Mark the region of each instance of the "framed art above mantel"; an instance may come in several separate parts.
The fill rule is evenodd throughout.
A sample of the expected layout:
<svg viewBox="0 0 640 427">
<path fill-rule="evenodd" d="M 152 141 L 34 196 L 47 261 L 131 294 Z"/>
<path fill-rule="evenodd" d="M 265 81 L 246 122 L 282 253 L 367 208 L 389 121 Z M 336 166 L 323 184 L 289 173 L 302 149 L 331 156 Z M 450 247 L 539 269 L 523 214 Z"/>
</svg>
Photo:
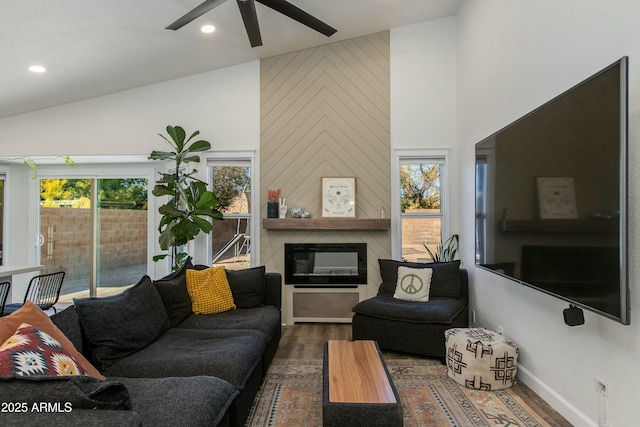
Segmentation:
<svg viewBox="0 0 640 427">
<path fill-rule="evenodd" d="M 356 179 L 354 176 L 348 177 L 344 177 L 322 176 L 322 218 L 356 218 Z"/>
<path fill-rule="evenodd" d="M 322 199 L 322 217 L 329 218 L 356 218 L 356 177 L 322 177 L 322 187 L 321 191 Z"/>
</svg>

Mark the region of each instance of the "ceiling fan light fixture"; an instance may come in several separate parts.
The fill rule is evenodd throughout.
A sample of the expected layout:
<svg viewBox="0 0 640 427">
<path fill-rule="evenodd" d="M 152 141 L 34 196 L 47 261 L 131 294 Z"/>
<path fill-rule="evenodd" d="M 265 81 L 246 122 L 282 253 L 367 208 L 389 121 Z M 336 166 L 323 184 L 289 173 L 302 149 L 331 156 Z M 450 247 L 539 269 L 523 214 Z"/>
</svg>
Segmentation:
<svg viewBox="0 0 640 427">
<path fill-rule="evenodd" d="M 335 33 L 337 30 L 306 12 L 285 0 L 235 0 L 238 6 L 241 14 L 250 43 L 251 47 L 262 46 L 262 41 L 255 6 L 256 1 L 328 37 Z M 214 8 L 227 1 L 225 0 L 205 0 L 201 4 L 188 12 L 166 28 L 174 31 L 193 21 Z"/>
<path fill-rule="evenodd" d="M 208 34 L 213 33 L 215 30 L 215 26 L 210 24 L 206 24 L 208 25 L 203 25 L 201 28 L 201 32 Z"/>
</svg>

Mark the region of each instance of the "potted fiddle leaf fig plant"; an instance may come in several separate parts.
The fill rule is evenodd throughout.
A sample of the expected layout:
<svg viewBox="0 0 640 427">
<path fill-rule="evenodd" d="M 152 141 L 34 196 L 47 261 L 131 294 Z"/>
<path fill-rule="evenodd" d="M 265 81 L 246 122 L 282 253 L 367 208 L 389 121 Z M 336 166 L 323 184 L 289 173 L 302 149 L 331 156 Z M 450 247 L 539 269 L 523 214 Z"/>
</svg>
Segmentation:
<svg viewBox="0 0 640 427">
<path fill-rule="evenodd" d="M 196 237 L 201 232 L 210 233 L 212 229 L 211 219 L 223 219 L 223 214 L 216 209 L 219 200 L 215 194 L 207 189 L 207 184 L 194 176 L 198 173 L 196 169 L 188 170 L 187 163 L 200 163 L 200 156 L 194 153 L 207 151 L 211 148 L 211 144 L 204 140 L 193 140 L 200 132 L 195 130 L 188 139 L 184 130 L 181 126 L 167 126 L 166 131 L 170 139 L 161 134 L 157 134 L 171 145 L 174 151 L 153 151 L 148 158 L 152 160 L 174 161 L 169 173 L 159 172 L 161 176 L 156 182 L 152 194 L 157 197 L 169 197 L 168 202 L 159 207 L 158 211 L 162 216 L 158 227 L 160 248 L 169 253 L 153 256 L 154 261 L 162 260 L 171 254 L 172 270 L 178 270 L 187 259 L 187 253 L 181 252 L 181 248 Z"/>
</svg>

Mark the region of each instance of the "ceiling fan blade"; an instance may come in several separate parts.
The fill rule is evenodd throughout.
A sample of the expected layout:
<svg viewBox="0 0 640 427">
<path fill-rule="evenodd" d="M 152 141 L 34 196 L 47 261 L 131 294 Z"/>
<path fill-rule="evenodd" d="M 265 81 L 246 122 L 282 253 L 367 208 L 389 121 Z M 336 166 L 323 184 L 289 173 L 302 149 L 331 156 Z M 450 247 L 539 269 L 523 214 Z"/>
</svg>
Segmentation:
<svg viewBox="0 0 640 427">
<path fill-rule="evenodd" d="M 304 11 L 284 0 L 257 0 L 258 2 L 291 18 L 323 34 L 328 37 L 335 33 L 337 30 Z"/>
<path fill-rule="evenodd" d="M 254 0 L 237 0 L 238 5 L 244 24 L 251 46 L 251 47 L 262 46 L 262 41 L 256 11 Z"/>
<path fill-rule="evenodd" d="M 206 0 L 201 4 L 165 28 L 165 29 L 178 30 L 178 29 L 194 20 L 212 9 L 225 2 L 227 0 Z"/>
</svg>

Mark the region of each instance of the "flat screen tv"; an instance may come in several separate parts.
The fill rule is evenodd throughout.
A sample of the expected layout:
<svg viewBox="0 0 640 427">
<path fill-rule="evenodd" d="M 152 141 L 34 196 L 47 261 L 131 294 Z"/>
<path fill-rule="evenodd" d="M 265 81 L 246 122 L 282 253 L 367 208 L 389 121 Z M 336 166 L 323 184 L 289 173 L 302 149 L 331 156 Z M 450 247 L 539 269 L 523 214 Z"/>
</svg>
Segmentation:
<svg viewBox="0 0 640 427">
<path fill-rule="evenodd" d="M 490 271 L 559 298 L 569 303 L 572 309 L 586 309 L 627 325 L 630 321 L 627 262 L 627 124 L 628 115 L 627 61 L 624 57 L 497 132 L 476 144 L 476 265 Z"/>
</svg>

